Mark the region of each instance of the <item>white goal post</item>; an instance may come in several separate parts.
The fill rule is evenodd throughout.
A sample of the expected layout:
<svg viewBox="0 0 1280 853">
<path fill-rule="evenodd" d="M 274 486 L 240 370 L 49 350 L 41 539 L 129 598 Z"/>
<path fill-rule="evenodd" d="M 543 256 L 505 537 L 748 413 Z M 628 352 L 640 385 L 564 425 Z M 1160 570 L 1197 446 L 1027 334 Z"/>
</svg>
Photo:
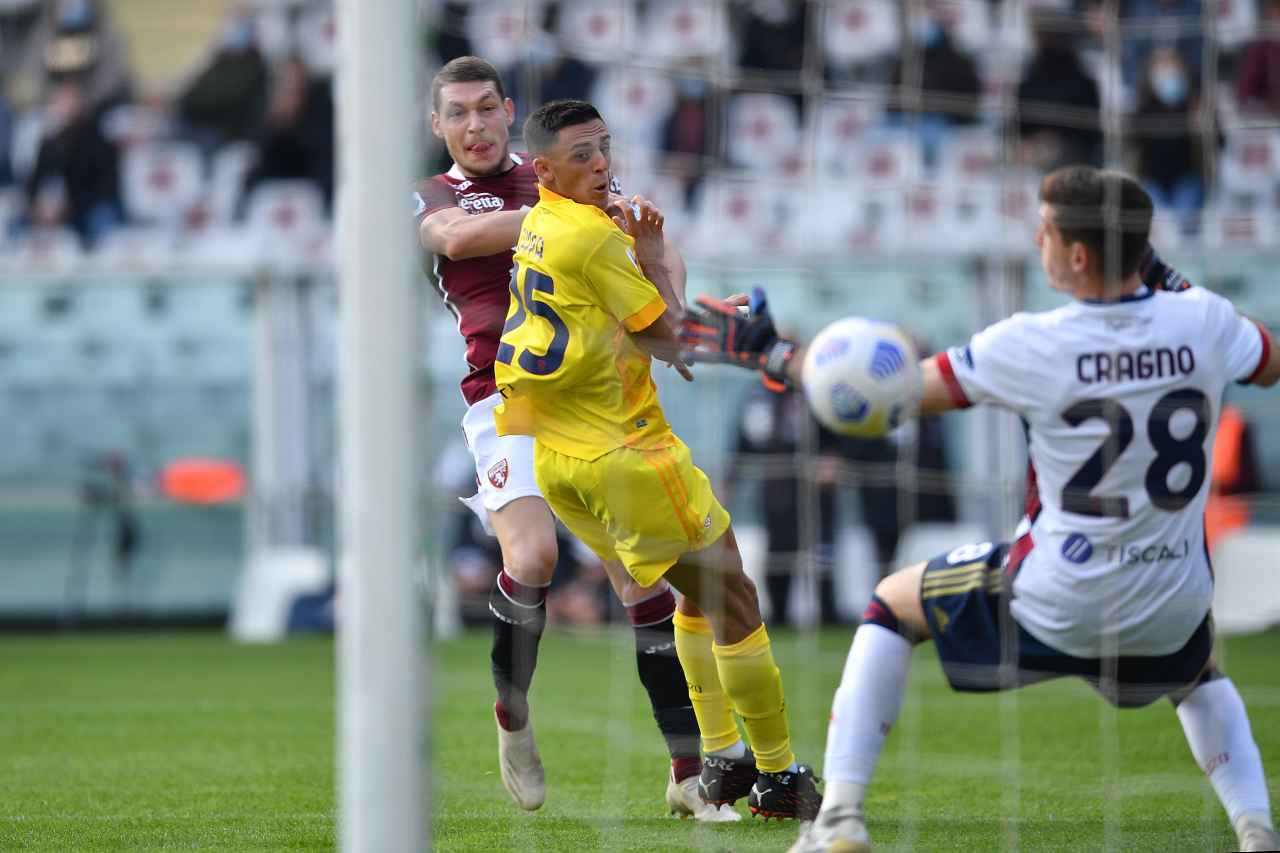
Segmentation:
<svg viewBox="0 0 1280 853">
<path fill-rule="evenodd" d="M 419 465 L 414 430 L 420 416 L 416 377 L 420 360 L 415 259 L 409 202 L 417 151 L 414 50 L 417 22 L 415 0 L 337 0 L 340 64 L 338 72 L 338 236 L 340 315 L 339 420 L 340 472 L 338 492 L 340 545 L 338 645 L 338 730 L 339 846 L 349 853 L 410 853 L 427 847 L 425 659 L 422 610 L 413 576 L 420 544 L 416 514 Z"/>
</svg>

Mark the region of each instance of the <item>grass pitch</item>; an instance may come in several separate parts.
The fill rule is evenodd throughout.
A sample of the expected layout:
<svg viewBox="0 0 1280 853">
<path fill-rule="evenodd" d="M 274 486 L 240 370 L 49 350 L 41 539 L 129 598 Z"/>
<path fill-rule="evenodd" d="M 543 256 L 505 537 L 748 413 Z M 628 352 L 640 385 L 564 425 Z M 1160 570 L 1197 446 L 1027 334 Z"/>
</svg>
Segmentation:
<svg viewBox="0 0 1280 853">
<path fill-rule="evenodd" d="M 21 637 L 0 639 L 0 850 L 327 850 L 335 846 L 333 644 L 327 639 L 296 640 L 276 647 L 240 647 L 214 633 Z M 1168 702 L 1121 714 L 1104 705 L 1085 685 L 1064 681 L 997 696 L 960 696 L 948 691 L 930 650 L 918 651 L 904 712 L 890 740 L 867 807 L 876 850 L 1004 850 L 1228 851 L 1235 845 L 1224 815 L 1192 760 Z M 794 839 L 795 825 L 745 820 L 741 824 L 703 826 L 666 817 L 662 801 L 667 762 L 635 673 L 630 631 L 582 636 L 550 632 L 543 644 L 533 698 L 534 720 L 548 776 L 549 801 L 538 813 L 522 813 L 511 804 L 497 776 L 485 634 L 475 633 L 437 647 L 432 751 L 435 848 L 446 851 L 781 851 Z M 799 757 L 820 767 L 828 706 L 849 644 L 849 630 L 811 634 L 775 633 L 775 654 L 784 674 L 795 744 Z M 1219 656 L 1245 697 L 1271 783 L 1272 800 L 1280 803 L 1280 633 L 1220 641 Z"/>
</svg>

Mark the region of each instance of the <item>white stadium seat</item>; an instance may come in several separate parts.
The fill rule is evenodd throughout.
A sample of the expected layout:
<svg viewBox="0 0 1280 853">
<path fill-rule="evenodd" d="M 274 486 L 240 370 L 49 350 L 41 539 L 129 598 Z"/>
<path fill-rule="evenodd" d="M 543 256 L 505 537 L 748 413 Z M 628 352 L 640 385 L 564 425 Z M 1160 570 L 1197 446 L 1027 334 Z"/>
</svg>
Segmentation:
<svg viewBox="0 0 1280 853">
<path fill-rule="evenodd" d="M 634 3 L 629 0 L 569 0 L 560 4 L 558 30 L 559 40 L 567 54 L 589 62 L 611 62 L 624 55 L 635 33 L 636 21 Z"/>
<path fill-rule="evenodd" d="M 1221 160 L 1220 170 L 1222 189 L 1229 194 L 1265 196 L 1273 190 L 1280 178 L 1280 132 L 1272 128 L 1238 128 L 1228 134 Z"/>
<path fill-rule="evenodd" d="M 853 174 L 854 164 L 850 155 L 860 141 L 879 125 L 884 115 L 884 104 L 882 99 L 876 96 L 864 96 L 848 97 L 833 96 L 823 98 L 811 120 L 816 125 L 814 142 L 816 166 L 821 174 L 835 177 Z"/>
<path fill-rule="evenodd" d="M 13 258 L 14 262 L 27 270 L 46 273 L 56 273 L 69 271 L 79 265 L 82 259 L 81 245 L 78 235 L 72 230 L 65 228 L 39 228 L 28 231 L 17 241 Z"/>
<path fill-rule="evenodd" d="M 546 36 L 539 28 L 542 17 L 542 3 L 537 0 L 524 0 L 515 3 L 503 2 L 499 0 L 485 0 L 471 5 L 466 25 L 467 36 L 476 54 L 484 57 L 499 68 L 507 67 L 522 59 L 526 47 L 535 37 Z"/>
<path fill-rule="evenodd" d="M 316 75 L 325 76 L 332 74 L 335 68 L 337 53 L 337 30 L 336 15 L 332 4 L 324 3 L 309 7 L 302 15 L 296 27 L 296 37 L 299 51 L 308 69 Z"/>
<path fill-rule="evenodd" d="M 160 272 L 172 267 L 176 260 L 175 254 L 176 242 L 172 230 L 143 226 L 133 226 L 114 229 L 107 233 L 94 248 L 92 257 L 95 264 L 112 271 L 153 271 Z"/>
<path fill-rule="evenodd" d="M 1219 48 L 1232 49 L 1239 47 L 1254 38 L 1257 27 L 1257 9 L 1254 0 L 1214 0 L 1212 5 L 1214 10 L 1214 28 Z"/>
<path fill-rule="evenodd" d="M 232 221 L 241 198 L 246 176 L 256 163 L 260 154 L 255 144 L 248 142 L 234 142 L 221 147 L 212 155 L 208 199 L 213 222 L 223 223 Z"/>
<path fill-rule="evenodd" d="M 674 104 L 675 96 L 674 86 L 670 78 L 657 72 L 615 66 L 605 68 L 595 82 L 592 100 L 608 123 L 615 145 L 652 150 L 658 150 L 663 124 Z"/>
<path fill-rule="evenodd" d="M 1216 249 L 1237 248 L 1262 248 L 1274 246 L 1278 223 L 1275 209 L 1268 203 L 1258 201 L 1251 205 L 1226 207 L 1214 205 L 1206 208 L 1203 215 L 1202 237 L 1205 247 Z"/>
<path fill-rule="evenodd" d="M 910 183 L 922 180 L 924 176 L 924 157 L 922 144 L 919 136 L 911 131 L 879 131 L 863 140 L 849 151 L 854 168 L 850 176 L 867 187 L 878 188 L 903 187 Z"/>
<path fill-rule="evenodd" d="M 721 176 L 703 181 L 697 206 L 695 233 L 690 237 L 690 245 L 701 247 L 706 254 L 721 257 L 747 256 L 758 257 L 762 254 L 777 251 L 784 239 L 784 226 L 788 218 L 783 212 L 788 194 L 773 184 L 759 180 Z"/>
<path fill-rule="evenodd" d="M 897 53 L 901 45 L 901 28 L 898 4 L 889 0 L 839 0 L 827 5 L 823 33 L 826 62 L 838 66 L 849 66 L 871 62 Z"/>
<path fill-rule="evenodd" d="M 248 235 L 255 248 L 257 260 L 269 266 L 295 269 L 313 265 L 317 236 L 327 229 L 321 191 L 313 184 L 306 181 L 272 181 L 258 185 L 249 196 L 246 226 Z"/>
<path fill-rule="evenodd" d="M 977 53 L 987 50 L 991 46 L 993 30 L 991 18 L 991 4 L 985 0 L 944 0 L 936 4 L 936 10 L 947 22 L 956 46 L 965 52 Z"/>
<path fill-rule="evenodd" d="M 1213 614 L 1216 628 L 1226 634 L 1260 631 L 1280 623 L 1280 583 L 1276 583 L 1277 557 L 1280 553 L 1280 526 L 1257 526 L 1246 528 L 1225 537 L 1216 544 L 1212 556 L 1215 573 Z"/>
<path fill-rule="evenodd" d="M 675 63 L 684 60 L 700 58 L 715 58 L 724 55 L 729 43 L 729 27 L 726 4 L 715 0 L 651 0 L 640 27 L 641 38 L 638 43 L 644 46 L 644 53 L 648 57 Z"/>
<path fill-rule="evenodd" d="M 755 171 L 771 173 L 781 170 L 795 172 L 802 159 L 802 136 L 796 104 L 789 98 L 780 94 L 751 92 L 733 95 L 728 108 L 728 156 L 733 165 Z"/>
<path fill-rule="evenodd" d="M 1001 156 L 999 135 L 988 127 L 952 131 L 943 138 L 938 150 L 937 179 L 945 184 L 981 182 L 995 179 Z"/>
<path fill-rule="evenodd" d="M 203 159 L 197 146 L 179 142 L 156 142 L 131 145 L 124 153 L 121 179 L 124 203 L 129 216 L 135 220 L 160 224 L 179 225 L 189 210 L 206 194 Z"/>
</svg>

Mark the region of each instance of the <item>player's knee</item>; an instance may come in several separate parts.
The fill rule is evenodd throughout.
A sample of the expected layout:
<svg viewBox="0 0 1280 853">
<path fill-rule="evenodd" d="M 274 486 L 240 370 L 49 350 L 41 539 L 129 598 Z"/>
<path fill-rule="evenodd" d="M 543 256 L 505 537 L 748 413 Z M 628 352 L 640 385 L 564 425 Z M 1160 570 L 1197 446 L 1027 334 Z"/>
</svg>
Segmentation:
<svg viewBox="0 0 1280 853">
<path fill-rule="evenodd" d="M 503 560 L 505 569 L 517 580 L 524 584 L 538 586 L 548 584 L 553 577 L 558 559 L 558 548 L 554 534 L 542 535 L 541 530 L 516 538 L 503 546 Z"/>
<path fill-rule="evenodd" d="M 919 592 L 924 565 L 918 564 L 888 575 L 878 583 L 871 601 L 862 615 L 862 624 L 875 624 L 897 633 L 915 644 L 928 638 L 928 629 L 920 615 Z"/>
</svg>

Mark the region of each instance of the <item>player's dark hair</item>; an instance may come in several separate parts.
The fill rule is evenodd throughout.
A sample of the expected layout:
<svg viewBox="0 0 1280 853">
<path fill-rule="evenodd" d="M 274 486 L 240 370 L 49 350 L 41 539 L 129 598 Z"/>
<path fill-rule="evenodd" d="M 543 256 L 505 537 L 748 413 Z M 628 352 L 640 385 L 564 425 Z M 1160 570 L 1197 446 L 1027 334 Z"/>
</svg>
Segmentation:
<svg viewBox="0 0 1280 853">
<path fill-rule="evenodd" d="M 596 107 L 586 101 L 565 99 L 548 102 L 529 115 L 524 124 L 523 137 L 527 151 L 533 155 L 545 153 L 554 144 L 558 132 L 563 128 L 603 119 Z"/>
<path fill-rule="evenodd" d="M 1154 206 L 1149 195 L 1135 179 L 1116 170 L 1101 170 L 1087 166 L 1066 166 L 1045 175 L 1040 188 L 1040 200 L 1053 208 L 1053 221 L 1067 243 L 1080 242 L 1088 248 L 1100 272 L 1107 278 L 1126 279 L 1136 272 L 1148 241 Z"/>
<path fill-rule="evenodd" d="M 433 78 L 431 88 L 433 109 L 438 111 L 440 107 L 440 96 L 443 86 L 454 83 L 477 82 L 492 82 L 500 99 L 505 97 L 504 87 L 499 72 L 495 66 L 480 57 L 472 56 L 463 56 L 454 59 L 444 65 Z"/>
</svg>

